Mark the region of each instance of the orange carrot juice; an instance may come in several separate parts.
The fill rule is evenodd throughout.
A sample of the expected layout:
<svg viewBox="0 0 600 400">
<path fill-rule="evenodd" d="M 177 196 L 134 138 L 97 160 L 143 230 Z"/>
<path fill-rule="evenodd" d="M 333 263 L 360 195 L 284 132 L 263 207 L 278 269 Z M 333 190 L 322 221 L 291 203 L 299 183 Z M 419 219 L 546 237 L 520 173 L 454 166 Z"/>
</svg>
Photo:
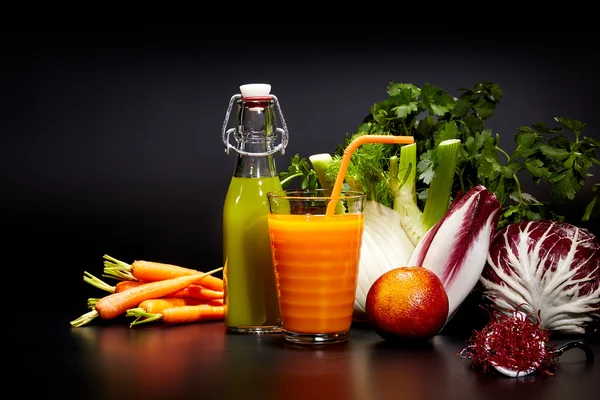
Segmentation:
<svg viewBox="0 0 600 400">
<path fill-rule="evenodd" d="M 359 256 L 364 222 L 364 213 L 340 214 L 328 216 L 308 213 L 302 214 L 268 214 L 268 221 L 275 274 L 280 309 L 284 331 L 302 334 L 327 334 L 349 331 L 351 325 L 357 281 Z"/>
</svg>

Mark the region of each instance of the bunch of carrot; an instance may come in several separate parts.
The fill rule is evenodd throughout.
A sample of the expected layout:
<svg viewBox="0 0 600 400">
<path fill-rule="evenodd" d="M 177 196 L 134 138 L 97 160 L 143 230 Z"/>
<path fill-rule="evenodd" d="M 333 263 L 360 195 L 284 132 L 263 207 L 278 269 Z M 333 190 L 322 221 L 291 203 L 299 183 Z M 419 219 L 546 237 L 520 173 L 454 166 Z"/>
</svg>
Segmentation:
<svg viewBox="0 0 600 400">
<path fill-rule="evenodd" d="M 203 272 L 171 264 L 137 260 L 129 264 L 104 254 L 104 265 L 103 276 L 120 281 L 112 286 L 84 270 L 84 281 L 110 294 L 103 297 L 88 299 L 88 307 L 92 309 L 69 323 L 74 327 L 84 326 L 96 318 L 111 320 L 123 315 L 136 318 L 130 326 L 157 321 L 167 324 L 177 324 L 195 322 L 220 320 L 224 319 L 223 289 L 223 279 L 211 275 L 223 269 L 222 267 L 207 272 Z"/>
</svg>

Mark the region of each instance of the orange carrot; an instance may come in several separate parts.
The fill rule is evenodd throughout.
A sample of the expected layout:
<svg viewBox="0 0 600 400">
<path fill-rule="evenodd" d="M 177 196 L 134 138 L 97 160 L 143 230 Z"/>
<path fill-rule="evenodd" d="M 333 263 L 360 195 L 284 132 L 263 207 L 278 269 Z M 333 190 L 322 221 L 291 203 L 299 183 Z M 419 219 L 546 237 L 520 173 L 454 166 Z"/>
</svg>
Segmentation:
<svg viewBox="0 0 600 400">
<path fill-rule="evenodd" d="M 223 306 L 223 299 L 215 299 L 210 301 L 187 298 L 182 298 L 164 297 L 157 299 L 148 299 L 141 302 L 138 307 L 127 310 L 126 315 L 128 317 L 137 317 L 138 320 L 144 317 L 139 313 L 152 314 L 161 313 L 165 308 L 199 305 Z"/>
<path fill-rule="evenodd" d="M 104 320 L 111 320 L 123 314 L 129 309 L 138 306 L 143 300 L 163 297 L 182 289 L 192 284 L 199 282 L 208 276 L 223 269 L 221 267 L 208 272 L 182 276 L 176 278 L 147 283 L 122 292 L 110 294 L 102 298 L 95 304 L 94 309 L 74 320 L 70 322 L 73 327 L 80 327 L 99 317 Z"/>
<path fill-rule="evenodd" d="M 158 313 L 134 312 L 130 315 L 139 317 L 129 325 L 132 326 L 155 321 L 160 321 L 166 324 L 178 324 L 194 322 L 224 320 L 224 306 L 220 305 L 216 306 L 205 304 L 199 305 L 179 306 L 167 308 Z"/>
<path fill-rule="evenodd" d="M 224 304 L 224 299 L 222 298 L 220 299 L 214 299 L 206 302 L 205 304 L 217 306 L 223 306 Z"/>
<path fill-rule="evenodd" d="M 117 293 L 120 292 L 142 285 L 149 282 L 139 281 L 120 281 L 114 285 L 115 289 L 114 291 Z"/>
<path fill-rule="evenodd" d="M 189 298 L 201 300 L 205 300 L 222 299 L 224 295 L 224 291 L 218 291 L 206 288 L 199 284 L 193 284 L 169 295 L 169 297 L 174 297 Z M 150 282 L 136 281 L 131 281 L 127 280 L 118 282 L 116 285 L 112 286 L 91 274 L 84 271 L 84 281 L 98 288 L 111 293 L 116 293 Z"/>
<path fill-rule="evenodd" d="M 138 307 L 126 311 L 128 314 L 132 310 L 139 310 L 154 313 L 159 312 L 163 309 L 171 306 L 194 305 L 206 304 L 213 305 L 224 305 L 224 300 L 220 298 L 209 300 L 198 299 L 183 297 L 172 297 L 169 294 L 169 297 L 164 297 L 157 299 L 148 299 L 141 302 Z M 101 298 L 88 298 L 88 308 L 93 309 L 100 299 Z"/>
<path fill-rule="evenodd" d="M 136 311 L 140 311 L 150 313 L 158 313 L 167 308 L 171 307 L 189 305 L 195 305 L 204 304 L 205 302 L 201 300 L 187 298 L 167 297 L 161 297 L 163 298 L 151 299 L 147 299 L 143 301 L 135 308 L 130 309 L 126 311 L 126 316 L 131 316 L 132 312 Z"/>
<path fill-rule="evenodd" d="M 185 288 L 170 295 L 170 297 L 184 297 L 202 300 L 207 300 L 224 299 L 224 293 L 222 290 L 220 291 L 209 289 L 198 284 L 193 284 Z"/>
<path fill-rule="evenodd" d="M 137 281 L 140 280 L 150 282 L 173 278 L 186 275 L 192 275 L 200 273 L 200 271 L 175 265 L 149 261 L 137 260 L 130 264 L 124 262 L 116 259 L 108 255 L 104 255 L 104 276 L 111 277 L 116 279 Z M 203 282 L 203 286 L 209 289 L 219 291 L 223 291 L 223 279 L 213 276 L 208 276 Z"/>
</svg>

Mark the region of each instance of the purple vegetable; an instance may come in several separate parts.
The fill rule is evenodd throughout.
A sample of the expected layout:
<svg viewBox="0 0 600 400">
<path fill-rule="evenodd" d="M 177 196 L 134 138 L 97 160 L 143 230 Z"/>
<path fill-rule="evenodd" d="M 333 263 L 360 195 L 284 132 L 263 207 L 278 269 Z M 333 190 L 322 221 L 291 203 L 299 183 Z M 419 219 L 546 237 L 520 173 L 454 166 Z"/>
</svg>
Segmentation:
<svg viewBox="0 0 600 400">
<path fill-rule="evenodd" d="M 476 285 L 486 264 L 486 260 L 489 248 L 497 228 L 501 206 L 495 195 L 482 185 L 474 187 L 462 197 L 455 199 L 449 210 L 441 220 L 429 230 L 417 245 L 409 261 L 409 265 L 421 266 L 431 270 L 440 278 L 447 292 L 449 301 L 449 320 Z"/>
<path fill-rule="evenodd" d="M 539 314 L 541 326 L 549 330 L 567 334 L 577 334 L 592 333 L 600 319 L 600 244 L 595 236 L 587 230 L 564 222 L 543 220 L 541 221 L 526 221 L 509 225 L 497 233 L 488 253 L 488 264 L 482 273 L 480 281 L 484 287 L 484 298 L 490 300 L 494 308 L 507 315 L 511 315 L 517 309 L 534 316 Z"/>
</svg>

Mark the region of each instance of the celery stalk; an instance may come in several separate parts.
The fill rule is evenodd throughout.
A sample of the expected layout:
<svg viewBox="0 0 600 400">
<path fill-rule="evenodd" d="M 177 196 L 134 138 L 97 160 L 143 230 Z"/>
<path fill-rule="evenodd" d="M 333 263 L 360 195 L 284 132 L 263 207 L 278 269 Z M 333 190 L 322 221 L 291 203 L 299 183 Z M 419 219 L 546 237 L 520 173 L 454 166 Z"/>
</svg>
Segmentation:
<svg viewBox="0 0 600 400">
<path fill-rule="evenodd" d="M 328 170 L 330 169 L 333 158 L 329 153 L 320 153 L 309 156 L 309 159 L 316 174 L 321 187 L 327 189 L 333 189 L 334 183 L 330 177 Z M 345 183 L 350 190 L 363 191 L 363 189 L 359 181 L 352 176 L 346 174 Z M 340 165 L 336 164 L 336 168 Z"/>
<path fill-rule="evenodd" d="M 334 185 L 332 181 L 327 177 L 327 171 L 331 163 L 332 159 L 331 155 L 327 153 L 320 153 L 309 156 L 309 159 L 316 174 L 320 185 L 324 189 L 332 189 Z M 345 213 L 345 209 L 343 203 L 339 202 L 336 206 L 336 213 L 341 214 Z"/>
<path fill-rule="evenodd" d="M 443 217 L 448 210 L 454 173 L 461 144 L 460 139 L 451 139 L 440 142 L 436 150 L 439 163 L 429 187 L 428 196 L 423 211 L 418 207 L 416 195 L 416 182 L 417 150 L 416 143 L 402 146 L 399 160 L 395 157 L 390 158 L 390 175 L 391 179 L 390 186 L 394 195 L 394 210 L 400 213 L 402 226 L 413 243 L 417 244 L 428 230 Z"/>
<path fill-rule="evenodd" d="M 460 139 L 448 139 L 439 143 L 436 153 L 437 157 L 439 163 L 429 187 L 427 199 L 424 208 L 422 218 L 422 224 L 427 231 L 440 220 L 448 210 L 454 175 L 457 163 L 459 152 L 462 147 Z"/>
<path fill-rule="evenodd" d="M 353 176 L 347 175 L 345 179 L 345 181 L 348 186 L 351 190 L 360 191 L 365 191 L 360 183 L 360 181 Z M 367 197 L 370 198 L 372 194 L 368 193 L 367 192 Z"/>
<path fill-rule="evenodd" d="M 390 158 L 390 186 L 394 196 L 393 209 L 400 214 L 400 221 L 401 225 L 414 245 L 418 243 L 420 239 L 426 232 L 421 222 L 422 218 L 422 213 L 417 204 L 416 191 L 416 179 L 417 151 L 416 143 L 402 146 L 399 160 L 396 156 Z"/>
<path fill-rule="evenodd" d="M 327 177 L 327 171 L 332 160 L 331 154 L 326 153 L 322 153 L 309 156 L 309 159 L 315 172 L 317 176 L 318 181 L 322 188 L 327 189 L 333 188 L 333 183 Z"/>
</svg>

